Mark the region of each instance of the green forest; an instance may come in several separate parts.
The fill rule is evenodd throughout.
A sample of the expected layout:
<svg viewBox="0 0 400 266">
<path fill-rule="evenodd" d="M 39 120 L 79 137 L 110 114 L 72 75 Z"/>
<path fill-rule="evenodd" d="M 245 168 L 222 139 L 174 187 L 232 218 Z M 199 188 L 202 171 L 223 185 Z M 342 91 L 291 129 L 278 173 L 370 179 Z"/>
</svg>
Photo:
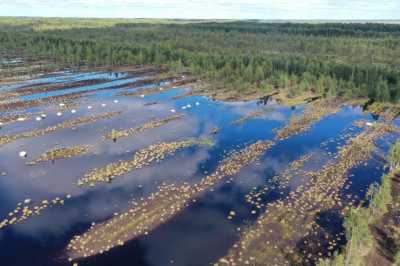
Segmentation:
<svg viewBox="0 0 400 266">
<path fill-rule="evenodd" d="M 99 20 L 57 19 L 22 19 L 0 18 L 0 46 L 2 57 L 7 59 L 22 58 L 25 63 L 50 62 L 58 66 L 78 68 L 85 66 L 138 66 L 147 65 L 165 67 L 174 72 L 187 71 L 198 77 L 208 81 L 217 88 L 229 88 L 241 92 L 258 90 L 267 92 L 277 89 L 286 89 L 291 97 L 307 92 L 324 97 L 339 97 L 347 99 L 368 98 L 377 101 L 397 102 L 400 98 L 400 24 L 342 23 L 270 23 L 259 21 L 195 21 Z M 3 68 L 7 67 L 3 59 Z"/>
</svg>

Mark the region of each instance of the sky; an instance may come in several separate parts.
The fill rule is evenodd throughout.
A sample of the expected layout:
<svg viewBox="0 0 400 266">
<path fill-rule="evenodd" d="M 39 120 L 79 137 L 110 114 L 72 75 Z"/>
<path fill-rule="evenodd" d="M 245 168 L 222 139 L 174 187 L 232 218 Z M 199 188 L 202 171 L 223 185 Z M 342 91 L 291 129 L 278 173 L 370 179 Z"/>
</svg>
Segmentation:
<svg viewBox="0 0 400 266">
<path fill-rule="evenodd" d="M 400 0 L 229 0 L 126 0 L 0 0 L 0 16 L 28 16 L 51 17 L 92 17 L 115 18 L 169 18 L 216 19 L 284 19 L 288 20 L 295 19 L 354 20 L 400 20 Z"/>
</svg>

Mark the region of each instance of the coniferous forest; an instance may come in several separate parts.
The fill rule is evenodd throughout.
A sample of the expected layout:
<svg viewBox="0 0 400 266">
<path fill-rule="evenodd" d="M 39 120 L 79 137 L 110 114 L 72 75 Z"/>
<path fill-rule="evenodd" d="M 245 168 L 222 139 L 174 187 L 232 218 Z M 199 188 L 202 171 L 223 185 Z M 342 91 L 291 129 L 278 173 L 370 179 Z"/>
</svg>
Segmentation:
<svg viewBox="0 0 400 266">
<path fill-rule="evenodd" d="M 286 88 L 292 96 L 308 92 L 324 97 L 367 98 L 377 101 L 388 101 L 395 102 L 400 99 L 400 25 L 394 24 L 353 23 L 349 24 L 337 23 L 270 23 L 259 21 L 166 21 L 103 20 L 53 19 L 18 19 L 3 18 L 0 22 L 0 46 L 2 54 L 10 58 L 21 58 L 26 62 L 51 62 L 58 66 L 67 66 L 77 68 L 84 66 L 106 66 L 147 65 L 167 67 L 171 71 L 187 71 L 214 84 L 215 88 L 224 87 L 241 92 L 258 90 L 268 92 L 275 88 Z"/>
</svg>

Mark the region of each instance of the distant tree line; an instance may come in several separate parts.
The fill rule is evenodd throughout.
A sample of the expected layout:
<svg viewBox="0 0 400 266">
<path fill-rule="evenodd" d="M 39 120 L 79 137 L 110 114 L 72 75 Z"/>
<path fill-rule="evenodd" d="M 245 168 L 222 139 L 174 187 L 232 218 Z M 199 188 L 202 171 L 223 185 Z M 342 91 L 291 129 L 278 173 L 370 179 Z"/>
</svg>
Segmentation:
<svg viewBox="0 0 400 266">
<path fill-rule="evenodd" d="M 310 91 L 325 97 L 367 97 L 379 101 L 398 101 L 400 97 L 400 25 L 376 24 L 316 24 L 266 23 L 249 21 L 228 23 L 216 22 L 211 23 L 165 24 L 127 23 L 106 27 L 90 28 L 54 29 L 43 31 L 36 31 L 25 25 L 0 24 L 0 52 L 4 55 L 21 56 L 26 62 L 46 59 L 60 65 L 65 65 L 79 68 L 84 65 L 95 66 L 149 65 L 166 66 L 175 71 L 187 70 L 218 85 L 238 90 L 258 89 L 266 92 L 276 88 L 289 90 L 289 95 L 295 95 Z"/>
</svg>

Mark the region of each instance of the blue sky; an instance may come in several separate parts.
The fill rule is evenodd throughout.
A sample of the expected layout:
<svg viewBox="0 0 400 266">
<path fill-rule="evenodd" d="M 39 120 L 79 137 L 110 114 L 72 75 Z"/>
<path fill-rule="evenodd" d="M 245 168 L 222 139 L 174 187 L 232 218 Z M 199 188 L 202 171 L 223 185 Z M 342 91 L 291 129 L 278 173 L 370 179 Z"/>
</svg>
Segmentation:
<svg viewBox="0 0 400 266">
<path fill-rule="evenodd" d="M 229 0 L 134 0 L 0 0 L 0 16 L 20 16 L 71 17 L 105 17 L 114 18 L 118 17 L 127 18 L 164 18 L 229 19 L 352 19 L 400 19 L 400 0 Z"/>
</svg>

